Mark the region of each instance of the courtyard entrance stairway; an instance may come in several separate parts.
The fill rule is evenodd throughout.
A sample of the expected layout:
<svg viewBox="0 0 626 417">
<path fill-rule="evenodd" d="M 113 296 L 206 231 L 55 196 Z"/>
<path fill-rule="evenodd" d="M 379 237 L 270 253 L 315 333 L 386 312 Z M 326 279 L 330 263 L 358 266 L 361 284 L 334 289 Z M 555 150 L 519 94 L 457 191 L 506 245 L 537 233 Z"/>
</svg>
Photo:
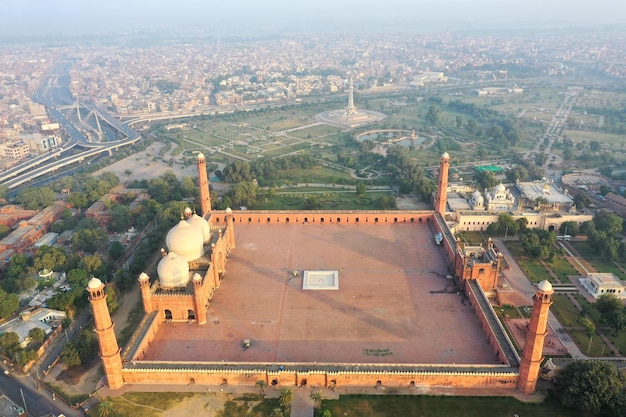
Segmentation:
<svg viewBox="0 0 626 417">
<path fill-rule="evenodd" d="M 290 417 L 314 417 L 314 402 L 309 398 L 310 390 L 304 389 L 294 389 L 293 392 L 294 395 L 293 400 L 291 407 Z"/>
</svg>

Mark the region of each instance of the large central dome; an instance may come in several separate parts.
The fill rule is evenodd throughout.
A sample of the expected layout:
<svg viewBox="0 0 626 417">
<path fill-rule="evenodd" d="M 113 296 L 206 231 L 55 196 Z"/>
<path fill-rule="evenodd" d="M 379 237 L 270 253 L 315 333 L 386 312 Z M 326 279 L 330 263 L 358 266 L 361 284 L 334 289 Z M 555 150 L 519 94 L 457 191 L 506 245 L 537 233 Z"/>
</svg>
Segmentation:
<svg viewBox="0 0 626 417">
<path fill-rule="evenodd" d="M 203 242 L 204 244 L 204 238 L 202 230 L 183 220 L 181 220 L 178 224 L 169 231 L 166 237 L 166 245 L 169 251 L 173 251 L 188 262 L 198 259 L 204 255 Z"/>
</svg>

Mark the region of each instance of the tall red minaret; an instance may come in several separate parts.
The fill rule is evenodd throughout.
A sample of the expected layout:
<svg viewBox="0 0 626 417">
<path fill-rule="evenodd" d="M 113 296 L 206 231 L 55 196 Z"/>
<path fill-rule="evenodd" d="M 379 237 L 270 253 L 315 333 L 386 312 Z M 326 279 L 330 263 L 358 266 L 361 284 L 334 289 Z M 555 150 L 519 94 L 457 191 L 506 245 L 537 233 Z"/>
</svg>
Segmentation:
<svg viewBox="0 0 626 417">
<path fill-rule="evenodd" d="M 200 153 L 197 156 L 198 178 L 199 179 L 200 197 L 201 213 L 202 217 L 211 212 L 211 203 L 209 182 L 207 174 L 206 165 L 206 160 L 204 154 Z"/>
<path fill-rule="evenodd" d="M 121 388 L 124 384 L 122 373 L 122 364 L 120 352 L 114 332 L 114 324 L 111 319 L 106 301 L 107 296 L 104 290 L 105 286 L 99 279 L 94 277 L 89 281 L 87 289 L 89 294 L 88 298 L 91 303 L 95 329 L 98 339 L 100 351 L 99 354 L 102 360 L 104 371 L 109 388 L 114 389 Z"/>
<path fill-rule="evenodd" d="M 434 206 L 435 211 L 443 216 L 446 212 L 447 196 L 448 177 L 448 173 L 450 162 L 450 157 L 448 153 L 444 152 L 441 157 L 440 163 L 439 176 L 438 187 L 436 196 L 435 207 Z"/>
<path fill-rule="evenodd" d="M 519 370 L 519 374 L 518 389 L 527 394 L 534 393 L 539 376 L 541 362 L 543 358 L 543 352 L 544 340 L 547 333 L 547 324 L 550 304 L 552 304 L 552 295 L 554 291 L 551 284 L 545 280 L 538 284 L 537 291 L 533 298 L 534 302 L 522 355 L 522 359 Z"/>
</svg>

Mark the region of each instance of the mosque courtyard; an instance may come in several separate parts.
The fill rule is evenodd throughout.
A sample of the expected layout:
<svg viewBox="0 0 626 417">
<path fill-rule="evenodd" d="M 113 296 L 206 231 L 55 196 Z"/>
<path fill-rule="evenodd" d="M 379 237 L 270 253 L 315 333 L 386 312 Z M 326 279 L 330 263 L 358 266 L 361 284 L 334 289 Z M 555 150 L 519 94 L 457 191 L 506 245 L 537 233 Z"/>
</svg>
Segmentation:
<svg viewBox="0 0 626 417">
<path fill-rule="evenodd" d="M 172 361 L 294 363 L 302 362 L 339 363 L 497 364 L 495 355 L 472 308 L 447 277 L 450 272 L 443 250 L 433 242 L 431 231 L 427 224 L 239 224 L 235 226 L 236 245 L 226 263 L 226 274 L 209 305 L 207 325 L 179 322 L 162 324 L 143 360 Z M 305 271 L 332 271 L 327 276 L 336 276 L 336 285 L 309 286 L 303 290 Z M 250 339 L 250 348 L 244 348 L 244 341 Z"/>
</svg>

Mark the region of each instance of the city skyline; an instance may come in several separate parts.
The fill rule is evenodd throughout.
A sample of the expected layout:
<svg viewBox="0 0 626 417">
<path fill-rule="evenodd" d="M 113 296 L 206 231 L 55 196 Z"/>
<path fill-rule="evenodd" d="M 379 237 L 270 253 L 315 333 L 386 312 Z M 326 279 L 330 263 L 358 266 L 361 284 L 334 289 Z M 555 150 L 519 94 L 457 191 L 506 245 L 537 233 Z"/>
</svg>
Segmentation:
<svg viewBox="0 0 626 417">
<path fill-rule="evenodd" d="M 370 32 L 468 30 L 521 30 L 533 28 L 598 27 L 624 27 L 621 17 L 626 11 L 626 5 L 606 0 L 593 2 L 552 0 L 546 3 L 535 0 L 510 2 L 504 7 L 494 0 L 481 0 L 468 4 L 460 0 L 418 3 L 402 0 L 391 0 L 382 5 L 371 0 L 333 2 L 329 0 L 321 0 L 313 4 L 280 0 L 267 0 L 260 2 L 241 0 L 212 4 L 194 0 L 181 2 L 161 1 L 157 3 L 138 0 L 130 3 L 117 0 L 95 3 L 72 0 L 59 0 L 47 2 L 36 0 L 26 0 L 3 4 L 3 24 L 0 30 L 0 37 L 15 39 L 34 36 L 123 35 L 146 31 L 191 31 L 219 35 L 259 35 L 315 31 L 322 32 Z"/>
</svg>

